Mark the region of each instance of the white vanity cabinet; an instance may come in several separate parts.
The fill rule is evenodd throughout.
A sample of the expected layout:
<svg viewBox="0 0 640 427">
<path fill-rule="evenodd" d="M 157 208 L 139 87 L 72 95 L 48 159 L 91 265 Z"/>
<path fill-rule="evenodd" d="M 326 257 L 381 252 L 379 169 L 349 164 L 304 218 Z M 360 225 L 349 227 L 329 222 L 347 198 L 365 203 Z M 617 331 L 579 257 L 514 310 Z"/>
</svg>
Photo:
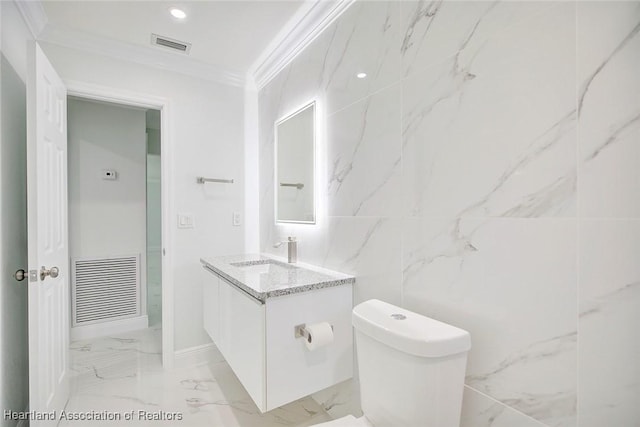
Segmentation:
<svg viewBox="0 0 640 427">
<path fill-rule="evenodd" d="M 205 265 L 203 271 L 203 291 L 204 327 L 238 378 L 261 411 L 268 411 L 353 377 L 353 356 L 351 316 L 352 302 L 352 283 L 267 298 L 262 301 L 250 295 Z M 305 345 L 304 338 L 295 338 L 294 327 L 301 324 L 311 324 L 318 322 L 329 322 L 334 328 L 334 342 L 310 352 Z"/>
</svg>

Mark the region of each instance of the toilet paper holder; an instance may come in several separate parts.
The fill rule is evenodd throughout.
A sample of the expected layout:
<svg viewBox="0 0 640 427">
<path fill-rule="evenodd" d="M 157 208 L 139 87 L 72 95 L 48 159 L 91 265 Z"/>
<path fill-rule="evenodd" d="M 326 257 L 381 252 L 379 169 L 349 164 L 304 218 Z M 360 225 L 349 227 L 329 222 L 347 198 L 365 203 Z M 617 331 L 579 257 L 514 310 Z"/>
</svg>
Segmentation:
<svg viewBox="0 0 640 427">
<path fill-rule="evenodd" d="M 294 334 L 295 338 L 298 338 L 303 337 L 309 342 L 311 342 L 310 335 L 310 334 L 306 328 L 306 324 L 299 324 L 301 325 L 296 325 L 294 328 Z M 333 325 L 330 325 L 333 332 L 334 328 Z"/>
</svg>

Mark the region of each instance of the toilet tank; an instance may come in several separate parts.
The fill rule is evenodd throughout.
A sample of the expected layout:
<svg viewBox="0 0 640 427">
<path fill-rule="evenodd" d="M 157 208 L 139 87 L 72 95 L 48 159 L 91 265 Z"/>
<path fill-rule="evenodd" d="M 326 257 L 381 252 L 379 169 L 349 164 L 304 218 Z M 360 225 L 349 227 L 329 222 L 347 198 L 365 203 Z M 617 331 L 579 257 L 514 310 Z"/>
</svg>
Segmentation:
<svg viewBox="0 0 640 427">
<path fill-rule="evenodd" d="M 352 320 L 356 333 L 356 346 L 360 385 L 362 410 L 366 418 L 376 427 L 459 427 L 467 354 L 470 347 L 469 332 L 378 300 L 370 300 L 354 307 Z"/>
</svg>

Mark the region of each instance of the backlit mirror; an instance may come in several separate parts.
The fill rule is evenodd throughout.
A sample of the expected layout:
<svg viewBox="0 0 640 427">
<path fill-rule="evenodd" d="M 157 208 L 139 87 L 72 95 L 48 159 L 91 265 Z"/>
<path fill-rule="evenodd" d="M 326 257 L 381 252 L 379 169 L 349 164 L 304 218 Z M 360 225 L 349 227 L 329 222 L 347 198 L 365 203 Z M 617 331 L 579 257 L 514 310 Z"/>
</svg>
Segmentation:
<svg viewBox="0 0 640 427">
<path fill-rule="evenodd" d="M 275 194 L 276 222 L 315 223 L 315 111 L 316 107 L 315 102 L 311 102 L 293 113 L 276 122 L 275 131 L 275 157 L 276 161 L 275 178 Z"/>
</svg>

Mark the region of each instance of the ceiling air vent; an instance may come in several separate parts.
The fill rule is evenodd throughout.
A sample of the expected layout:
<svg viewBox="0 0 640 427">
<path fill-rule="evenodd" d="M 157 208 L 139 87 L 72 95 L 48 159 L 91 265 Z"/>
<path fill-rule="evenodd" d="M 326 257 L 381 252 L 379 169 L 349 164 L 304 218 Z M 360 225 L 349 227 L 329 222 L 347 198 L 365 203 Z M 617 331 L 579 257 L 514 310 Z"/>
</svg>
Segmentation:
<svg viewBox="0 0 640 427">
<path fill-rule="evenodd" d="M 155 34 L 151 34 L 151 42 L 153 45 L 160 46 L 164 48 L 183 53 L 188 54 L 191 48 L 191 44 Z"/>
</svg>

